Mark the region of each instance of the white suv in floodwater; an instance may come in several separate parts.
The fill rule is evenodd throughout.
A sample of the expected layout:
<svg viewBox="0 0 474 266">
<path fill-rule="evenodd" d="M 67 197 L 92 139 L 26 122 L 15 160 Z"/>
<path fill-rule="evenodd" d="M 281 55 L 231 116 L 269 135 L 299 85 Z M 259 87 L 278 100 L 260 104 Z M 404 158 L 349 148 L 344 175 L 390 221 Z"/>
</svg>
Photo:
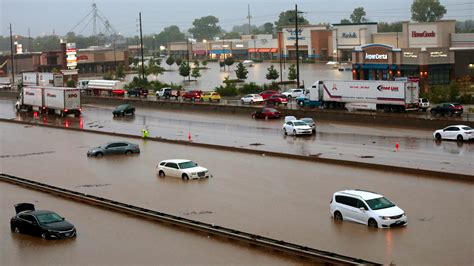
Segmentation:
<svg viewBox="0 0 474 266">
<path fill-rule="evenodd" d="M 403 210 L 398 207 L 388 199 L 381 195 L 373 192 L 363 190 L 354 189 L 350 190 L 345 190 L 334 193 L 330 205 L 330 213 L 332 217 L 337 220 L 346 220 L 355 222 L 365 224 L 371 227 L 387 228 L 397 226 L 403 226 L 407 225 L 407 217 Z"/>
</svg>

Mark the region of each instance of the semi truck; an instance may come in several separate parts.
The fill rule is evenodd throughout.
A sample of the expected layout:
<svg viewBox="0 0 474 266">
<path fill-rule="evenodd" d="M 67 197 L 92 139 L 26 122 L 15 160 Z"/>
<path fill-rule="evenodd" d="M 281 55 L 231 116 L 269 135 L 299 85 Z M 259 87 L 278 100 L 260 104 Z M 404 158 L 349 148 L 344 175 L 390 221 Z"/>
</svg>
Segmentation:
<svg viewBox="0 0 474 266">
<path fill-rule="evenodd" d="M 22 82 L 24 86 L 63 86 L 63 75 L 61 74 L 57 74 L 46 72 L 23 72 L 22 75 Z"/>
<path fill-rule="evenodd" d="M 372 81 L 362 80 L 319 80 L 306 90 L 305 94 L 296 99 L 297 104 L 302 107 L 306 106 L 315 107 L 344 109 L 380 110 L 396 112 L 401 111 L 418 110 L 419 96 L 419 87 L 418 82 L 406 81 L 390 81 L 376 80 Z"/>
<path fill-rule="evenodd" d="M 99 95 L 103 93 L 104 92 L 110 96 L 112 96 L 112 92 L 116 90 L 123 90 L 123 84 L 121 81 L 115 80 L 88 80 L 86 84 L 80 83 L 80 87 L 77 87 L 84 90 L 89 94 Z"/>
<path fill-rule="evenodd" d="M 75 88 L 58 87 L 30 86 L 28 87 L 23 87 L 20 93 L 18 100 L 15 105 L 17 110 L 36 111 L 43 113 L 54 113 L 58 115 L 65 116 L 71 114 L 78 116 L 82 113 L 80 90 Z"/>
</svg>

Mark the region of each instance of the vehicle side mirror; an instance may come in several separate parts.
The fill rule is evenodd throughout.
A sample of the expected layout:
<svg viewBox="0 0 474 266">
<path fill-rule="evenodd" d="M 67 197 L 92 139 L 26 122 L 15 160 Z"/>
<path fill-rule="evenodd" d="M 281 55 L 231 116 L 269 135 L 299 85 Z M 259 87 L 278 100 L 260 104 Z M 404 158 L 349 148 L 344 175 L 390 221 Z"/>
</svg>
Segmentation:
<svg viewBox="0 0 474 266">
<path fill-rule="evenodd" d="M 65 221 L 65 218 L 64 217 L 60 218 L 63 220 L 61 221 Z"/>
<path fill-rule="evenodd" d="M 360 209 L 360 210 L 365 212 L 365 208 L 363 207 L 358 208 Z"/>
</svg>

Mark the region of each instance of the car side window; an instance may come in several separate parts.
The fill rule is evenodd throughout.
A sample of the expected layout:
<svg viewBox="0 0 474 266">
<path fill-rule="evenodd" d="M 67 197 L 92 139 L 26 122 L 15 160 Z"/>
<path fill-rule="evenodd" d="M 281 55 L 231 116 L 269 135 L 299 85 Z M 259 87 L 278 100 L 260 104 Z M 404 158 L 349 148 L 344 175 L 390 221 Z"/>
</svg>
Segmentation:
<svg viewBox="0 0 474 266">
<path fill-rule="evenodd" d="M 106 148 L 113 148 L 117 147 L 117 144 L 115 143 L 111 143 L 113 144 L 109 144 Z"/>
<path fill-rule="evenodd" d="M 363 201 L 357 199 L 357 208 L 365 208 L 363 209 L 368 210 L 367 206 L 366 205 Z"/>
<path fill-rule="evenodd" d="M 336 196 L 335 199 L 336 197 L 336 202 L 346 205 L 349 205 L 349 197 L 343 196 Z"/>
<path fill-rule="evenodd" d="M 28 221 L 33 223 L 37 223 L 35 218 L 31 215 L 25 215 L 24 219 Z"/>
<path fill-rule="evenodd" d="M 117 143 L 117 145 L 116 143 L 117 147 L 125 147 L 129 145 L 126 143 Z"/>
<path fill-rule="evenodd" d="M 452 131 L 459 131 L 461 130 L 457 127 L 452 127 Z"/>
<path fill-rule="evenodd" d="M 175 169 L 179 169 L 177 164 L 175 163 L 167 163 L 166 166 L 167 167 Z"/>
<path fill-rule="evenodd" d="M 160 166 L 164 166 L 166 163 L 167 162 L 162 162 L 161 161 Z"/>
</svg>

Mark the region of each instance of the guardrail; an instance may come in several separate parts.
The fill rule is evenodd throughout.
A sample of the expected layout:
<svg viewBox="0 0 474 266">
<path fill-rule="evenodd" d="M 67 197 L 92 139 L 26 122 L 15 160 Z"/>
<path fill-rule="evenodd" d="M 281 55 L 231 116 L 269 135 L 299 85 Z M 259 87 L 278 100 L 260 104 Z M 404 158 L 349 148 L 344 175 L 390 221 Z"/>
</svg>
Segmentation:
<svg viewBox="0 0 474 266">
<path fill-rule="evenodd" d="M 0 181 L 22 186 L 44 192 L 105 208 L 158 221 L 188 229 L 235 240 L 249 244 L 266 248 L 273 250 L 282 252 L 289 255 L 296 256 L 308 259 L 318 263 L 339 264 L 354 265 L 358 264 L 381 265 L 377 263 L 334 253 L 292 243 L 281 240 L 274 239 L 212 224 L 197 221 L 173 215 L 136 206 L 108 199 L 66 189 L 34 181 L 18 177 L 3 173 L 0 173 Z"/>
</svg>

